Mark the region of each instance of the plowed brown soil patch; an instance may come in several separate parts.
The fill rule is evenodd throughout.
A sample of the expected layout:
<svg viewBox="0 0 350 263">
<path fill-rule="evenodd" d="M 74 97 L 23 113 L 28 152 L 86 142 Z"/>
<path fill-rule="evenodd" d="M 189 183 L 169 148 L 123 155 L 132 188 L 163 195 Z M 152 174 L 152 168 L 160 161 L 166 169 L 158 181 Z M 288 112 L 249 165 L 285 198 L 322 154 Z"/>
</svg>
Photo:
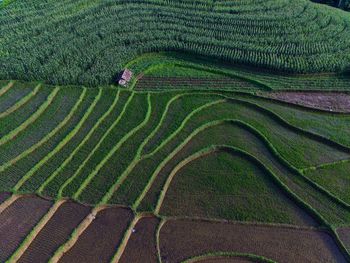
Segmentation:
<svg viewBox="0 0 350 263">
<path fill-rule="evenodd" d="M 337 229 L 337 232 L 341 240 L 348 250 L 350 251 L 350 227 L 343 227 L 345 228 L 341 228 Z"/>
<path fill-rule="evenodd" d="M 77 242 L 62 258 L 59 262 L 90 262 L 88 263 L 97 262 L 109 262 L 113 256 L 129 224 L 133 217 L 133 213 L 129 209 L 121 208 L 109 208 L 101 211 L 97 214 L 96 218 L 80 237 Z"/>
<path fill-rule="evenodd" d="M 3 193 L 0 193 L 0 205 L 2 203 L 12 195 L 9 193 L 5 193 L 7 192 Z"/>
<path fill-rule="evenodd" d="M 321 92 L 275 92 L 267 94 L 268 97 L 282 101 L 312 108 L 335 112 L 350 113 L 350 95 L 345 93 Z"/>
<path fill-rule="evenodd" d="M 345 258 L 330 235 L 323 231 L 307 229 L 297 229 L 278 226 L 264 226 L 200 221 L 182 220 L 169 220 L 162 228 L 160 234 L 160 249 L 163 262 L 180 262 L 185 259 L 211 252 L 220 251 L 255 254 L 274 260 L 280 263 L 285 262 L 346 262 Z"/>
<path fill-rule="evenodd" d="M 241 257 L 216 257 L 214 258 L 207 259 L 196 261 L 194 262 L 198 263 L 196 262 L 201 263 L 246 263 L 259 262 L 257 261 L 256 261 L 248 259 Z"/>
<path fill-rule="evenodd" d="M 159 219 L 152 217 L 145 217 L 140 219 L 136 225 L 132 234 L 128 242 L 125 250 L 121 258 L 120 263 L 127 263 L 131 262 L 135 263 L 152 262 L 157 262 L 156 234 Z"/>
<path fill-rule="evenodd" d="M 23 240 L 36 224 L 48 210 L 52 204 L 51 202 L 42 199 L 37 197 L 31 196 L 26 196 L 18 199 L 10 206 L 0 214 L 0 262 L 4 262 L 8 257 L 10 257 Z"/>
<path fill-rule="evenodd" d="M 31 244 L 20 259 L 19 262 L 38 263 L 43 262 L 47 262 L 58 248 L 62 244 L 69 238 L 72 232 L 79 224 L 90 212 L 90 208 L 79 204 L 68 201 L 61 206 L 54 215 L 44 228 L 40 231 L 38 235 Z"/>
</svg>

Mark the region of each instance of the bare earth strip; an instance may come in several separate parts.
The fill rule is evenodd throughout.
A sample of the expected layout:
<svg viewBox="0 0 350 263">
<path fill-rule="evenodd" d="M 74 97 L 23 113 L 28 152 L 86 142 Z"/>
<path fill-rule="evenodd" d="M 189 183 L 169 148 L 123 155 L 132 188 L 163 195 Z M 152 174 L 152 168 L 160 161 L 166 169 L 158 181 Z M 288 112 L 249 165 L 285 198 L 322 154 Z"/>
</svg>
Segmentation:
<svg viewBox="0 0 350 263">
<path fill-rule="evenodd" d="M 62 200 L 57 202 L 53 204 L 49 210 L 40 220 L 26 237 L 20 245 L 12 255 L 9 260 L 9 262 L 17 262 L 26 250 L 31 244 L 32 242 L 40 232 L 42 230 L 58 209 L 65 201 L 66 200 Z"/>
<path fill-rule="evenodd" d="M 212 257 L 205 259 L 203 259 L 191 261 L 187 262 L 190 263 L 228 263 L 244 263 L 261 262 L 256 260 L 255 260 L 243 257 L 243 256 L 222 257 L 217 256 L 219 257 Z"/>
<path fill-rule="evenodd" d="M 18 195 L 12 195 L 12 196 L 3 201 L 0 206 L 0 214 L 4 211 L 16 201 L 20 196 Z"/>
<path fill-rule="evenodd" d="M 38 234 L 20 258 L 19 258 L 18 262 L 47 262 L 57 249 L 62 244 L 67 240 L 72 232 L 89 213 L 91 208 L 69 201 L 67 201 L 60 206 L 49 221 L 45 225 Z"/>
<path fill-rule="evenodd" d="M 0 96 L 1 96 L 6 93 L 9 89 L 13 87 L 14 83 L 14 81 L 9 82 L 6 86 L 5 86 L 1 88 L 0 89 Z"/>
<path fill-rule="evenodd" d="M 296 92 L 288 91 L 286 92 L 282 92 L 264 93 L 263 97 L 266 96 L 278 100 L 294 104 L 317 109 L 328 111 L 344 113 L 350 113 L 350 94 L 345 93 L 327 92 Z"/>
<path fill-rule="evenodd" d="M 36 86 L 33 91 L 32 91 L 21 99 L 20 100 L 5 111 L 0 113 L 0 118 L 3 118 L 14 112 L 24 105 L 25 104 L 34 96 L 38 93 L 41 86 L 40 84 Z"/>
<path fill-rule="evenodd" d="M 157 227 L 159 223 L 159 219 L 155 217 L 142 217 L 139 221 L 134 228 L 131 236 L 123 253 L 119 262 L 122 263 L 127 263 L 131 262 L 135 263 L 152 262 L 157 262 L 157 258 L 156 235 Z"/>
<path fill-rule="evenodd" d="M 115 207 L 113 208 L 106 208 L 98 212 L 93 220 L 85 230 L 85 231 L 81 233 L 79 238 L 71 248 L 64 254 L 62 256 L 59 261 L 60 263 L 79 262 L 87 262 L 92 263 L 109 262 L 116 250 L 127 228 L 133 217 L 131 210 L 124 208 Z M 51 262 L 55 262 L 52 259 Z"/>
<path fill-rule="evenodd" d="M 337 229 L 337 232 L 341 240 L 348 251 L 350 252 L 350 227 L 342 227 Z"/>
<path fill-rule="evenodd" d="M 259 255 L 281 263 L 286 262 L 346 262 L 346 259 L 337 246 L 336 243 L 330 235 L 323 231 L 310 228 L 306 229 L 277 226 L 225 223 L 204 221 L 198 220 L 174 219 L 166 222 L 160 231 L 160 249 L 163 262 L 180 262 L 184 260 L 195 256 L 217 251 L 223 251 L 250 254 Z"/>
<path fill-rule="evenodd" d="M 19 198 L 15 201 L 5 210 L 0 215 L 0 238 L 0 262 L 4 262 L 7 258 L 11 256 L 14 251 L 18 248 L 22 241 L 28 234 L 37 223 L 43 215 L 47 212 L 51 205 L 51 202 L 43 199 L 32 196 L 26 196 Z"/>
<path fill-rule="evenodd" d="M 244 263 L 255 262 L 253 261 L 248 259 L 240 258 L 214 258 L 210 259 L 207 259 L 199 261 L 197 262 L 202 263 Z"/>
<path fill-rule="evenodd" d="M 4 192 L 5 193 L 0 193 L 0 205 L 8 199 L 11 195 L 12 194 L 8 193 Z"/>
<path fill-rule="evenodd" d="M 21 132 L 22 132 L 31 124 L 41 116 L 45 110 L 49 107 L 56 96 L 59 90 L 59 88 L 55 88 L 47 98 L 47 99 L 34 114 L 33 114 L 19 126 L 4 136 L 0 139 L 0 145 L 2 145 L 6 143 L 15 137 Z"/>
</svg>

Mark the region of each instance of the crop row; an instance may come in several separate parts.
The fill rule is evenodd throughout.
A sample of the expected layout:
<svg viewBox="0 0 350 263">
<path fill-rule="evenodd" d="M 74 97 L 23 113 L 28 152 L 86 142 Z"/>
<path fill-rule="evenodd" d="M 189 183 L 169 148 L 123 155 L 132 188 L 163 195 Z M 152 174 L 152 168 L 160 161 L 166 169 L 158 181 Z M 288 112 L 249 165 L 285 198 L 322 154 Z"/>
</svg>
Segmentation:
<svg viewBox="0 0 350 263">
<path fill-rule="evenodd" d="M 206 81 L 211 78 L 219 83 L 227 78 L 248 84 L 254 87 L 266 90 L 302 90 L 327 91 L 331 90 L 336 91 L 347 91 L 349 88 L 349 76 L 345 74 L 303 75 L 284 74 L 286 75 L 277 74 L 271 71 L 261 70 L 252 72 L 252 70 L 240 67 L 232 67 L 231 65 L 220 63 L 214 63 L 202 57 L 186 54 L 185 55 L 177 52 L 166 52 L 162 53 L 153 53 L 145 54 L 128 63 L 127 67 L 131 68 L 137 76 L 135 79 L 135 88 L 142 88 L 142 90 L 152 90 L 160 84 L 150 85 L 145 85 L 149 79 L 159 78 L 159 83 L 166 81 L 170 84 L 161 86 L 156 90 L 165 91 L 176 84 L 176 78 L 182 78 L 187 81 L 198 78 L 202 81 Z M 239 88 L 239 84 L 229 87 L 246 91 L 246 88 Z M 183 86 L 176 89 L 185 90 Z M 208 85 L 207 89 L 211 89 Z"/>
<path fill-rule="evenodd" d="M 53 83 L 69 84 L 78 83 L 93 85 L 111 82 L 117 74 L 128 61 L 145 52 L 173 50 L 184 51 L 201 55 L 214 57 L 222 60 L 293 72 L 316 72 L 349 70 L 349 57 L 345 55 L 350 45 L 348 34 L 350 22 L 349 18 L 336 10 L 332 10 L 300 0 L 291 2 L 284 0 L 271 1 L 263 5 L 240 3 L 224 4 L 210 1 L 197 3 L 153 0 L 137 1 L 132 2 L 121 0 L 115 2 L 93 3 L 87 4 L 80 1 L 65 1 L 65 5 L 50 1 L 41 5 L 39 0 L 26 3 L 14 3 L 0 10 L 0 24 L 4 33 L 3 44 L 0 49 L 0 60 L 4 67 L 0 74 L 0 78 L 5 79 L 12 78 L 30 80 L 43 80 Z M 47 16 L 48 23 L 40 23 Z M 36 48 L 40 42 L 41 50 Z"/>
<path fill-rule="evenodd" d="M 119 91 L 111 89 L 95 89 L 57 88 L 49 91 L 58 93 L 44 111 L 30 124 L 23 127 L 19 136 L 12 139 L 0 146 L 3 162 L 0 177 L 3 190 L 18 192 L 34 192 L 55 198 L 71 197 L 80 201 L 93 204 L 125 204 L 141 211 L 156 210 L 158 196 L 168 176 L 176 165 L 191 154 L 213 144 L 234 146 L 248 152 L 260 161 L 299 197 L 314 208 L 331 224 L 339 224 L 349 222 L 348 205 L 334 195 L 334 185 L 330 193 L 326 183 L 320 185 L 305 177 L 300 171 L 321 165 L 349 159 L 349 147 L 338 143 L 339 134 L 335 131 L 348 120 L 339 114 L 331 117 L 336 119 L 334 130 L 314 129 L 331 116 L 326 113 L 308 111 L 277 104 L 272 101 L 247 95 L 225 96 L 219 93 L 201 92 L 177 93 L 179 92 L 154 93 Z M 231 141 L 232 138 L 245 138 L 246 133 L 229 136 L 230 132 L 208 134 L 214 126 L 225 120 L 236 120 L 257 138 L 254 146 L 252 139 Z M 33 143 L 17 148 L 10 148 L 29 137 L 35 130 L 40 134 Z M 14 112 L 10 113 L 7 117 L 15 115 L 38 95 L 34 95 Z M 313 122 L 304 122 L 309 115 Z M 43 87 L 37 92 L 39 94 L 48 88 Z M 13 149 L 12 155 L 7 154 L 8 149 Z M 66 102 L 67 107 L 62 107 L 62 101 Z M 299 119 L 294 118 L 297 111 Z M 66 109 L 55 115 L 62 109 Z"/>
</svg>

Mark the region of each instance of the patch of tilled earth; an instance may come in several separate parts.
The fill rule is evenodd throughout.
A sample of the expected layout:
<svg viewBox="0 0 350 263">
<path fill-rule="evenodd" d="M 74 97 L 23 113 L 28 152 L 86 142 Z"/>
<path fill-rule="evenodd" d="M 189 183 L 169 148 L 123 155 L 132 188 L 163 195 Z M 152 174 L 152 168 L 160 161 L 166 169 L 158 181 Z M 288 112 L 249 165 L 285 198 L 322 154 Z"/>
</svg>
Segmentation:
<svg viewBox="0 0 350 263">
<path fill-rule="evenodd" d="M 259 255 L 281 263 L 286 262 L 313 262 L 317 263 L 324 262 L 348 262 L 340 250 L 330 234 L 324 231 L 309 228 L 305 229 L 285 227 L 281 226 L 274 226 L 247 224 L 238 224 L 223 222 L 212 222 L 197 220 L 184 220 L 170 220 L 165 223 L 161 229 L 160 234 L 160 249 L 163 262 L 179 262 L 192 257 L 218 251 L 230 251 L 239 253 Z"/>
<path fill-rule="evenodd" d="M 289 91 L 285 92 L 264 93 L 263 96 L 282 101 L 294 104 L 311 108 L 334 112 L 346 113 L 350 113 L 350 94 L 345 93 L 329 92 L 296 92 Z"/>
<path fill-rule="evenodd" d="M 6 259 L 8 259 L 34 227 L 50 208 L 52 204 L 51 202 L 34 196 L 25 196 L 18 199 L 3 211 L 0 215 L 0 262 L 5 262 Z"/>
</svg>

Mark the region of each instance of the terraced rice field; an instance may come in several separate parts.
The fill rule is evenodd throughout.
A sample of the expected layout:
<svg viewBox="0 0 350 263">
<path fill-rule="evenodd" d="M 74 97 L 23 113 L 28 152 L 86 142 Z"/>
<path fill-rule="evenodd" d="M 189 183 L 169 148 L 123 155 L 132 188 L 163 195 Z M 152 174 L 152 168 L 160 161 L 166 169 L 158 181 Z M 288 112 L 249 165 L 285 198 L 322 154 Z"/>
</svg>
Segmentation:
<svg viewBox="0 0 350 263">
<path fill-rule="evenodd" d="M 213 239 L 213 248 L 199 248 L 193 252 L 167 252 L 168 246 L 172 249 L 177 246 L 161 236 L 169 224 L 192 224 L 186 218 L 197 218 L 199 226 L 227 220 L 234 222 L 259 222 L 276 232 L 291 243 L 290 232 L 294 235 L 306 235 L 305 248 L 323 246 L 324 258 L 341 262 L 346 260 L 344 231 L 334 231 L 350 224 L 350 210 L 346 191 L 347 165 L 350 155 L 349 129 L 350 119 L 347 113 L 315 109 L 312 105 L 295 105 L 264 97 L 266 92 L 244 92 L 245 87 L 238 86 L 239 92 L 211 89 L 207 90 L 169 89 L 165 86 L 158 91 L 120 89 L 106 87 L 97 89 L 58 87 L 33 84 L 13 81 L 4 83 L 4 87 L 11 86 L 2 96 L 14 89 L 23 90 L 13 104 L 26 100 L 4 117 L 10 125 L 0 144 L 0 175 L 2 191 L 14 194 L 2 194 L 2 216 L 8 220 L 15 213 L 27 213 L 30 208 L 16 203 L 30 199 L 25 196 L 13 201 L 15 197 L 33 193 L 48 200 L 61 200 L 68 198 L 84 205 L 67 201 L 45 201 L 37 197 L 30 196 L 43 203 L 18 233 L 7 243 L 3 258 L 23 262 L 44 262 L 50 259 L 54 262 L 101 261 L 139 262 L 135 249 L 151 262 L 158 260 L 176 262 L 211 252 L 236 252 L 239 260 L 250 260 L 246 253 L 278 261 L 284 259 L 307 260 L 286 255 L 270 253 L 264 254 L 259 250 L 224 248 Z M 311 262 L 317 262 L 317 258 L 312 251 L 304 256 Z M 28 113 L 26 107 L 35 109 Z M 329 172 L 335 168 L 331 179 Z M 185 243 L 175 238 L 173 242 Z M 4 231 L 12 230 L 4 225 Z M 178 236 L 178 230 L 170 230 Z M 170 73 L 164 68 L 166 77 Z M 279 232 L 288 231 L 288 235 Z M 121 205 L 128 208 L 117 208 Z"/>
<path fill-rule="evenodd" d="M 304 0 L 246 0 L 242 1 L 184 0 L 122 0 L 110 1 L 62 0 L 0 1 L 0 262 L 73 262 L 171 263 L 186 262 L 270 262 L 350 262 L 350 55 L 350 18 L 347 12 Z M 120 71 L 126 68 L 132 71 L 132 77 L 125 87 L 115 84 Z"/>
</svg>

